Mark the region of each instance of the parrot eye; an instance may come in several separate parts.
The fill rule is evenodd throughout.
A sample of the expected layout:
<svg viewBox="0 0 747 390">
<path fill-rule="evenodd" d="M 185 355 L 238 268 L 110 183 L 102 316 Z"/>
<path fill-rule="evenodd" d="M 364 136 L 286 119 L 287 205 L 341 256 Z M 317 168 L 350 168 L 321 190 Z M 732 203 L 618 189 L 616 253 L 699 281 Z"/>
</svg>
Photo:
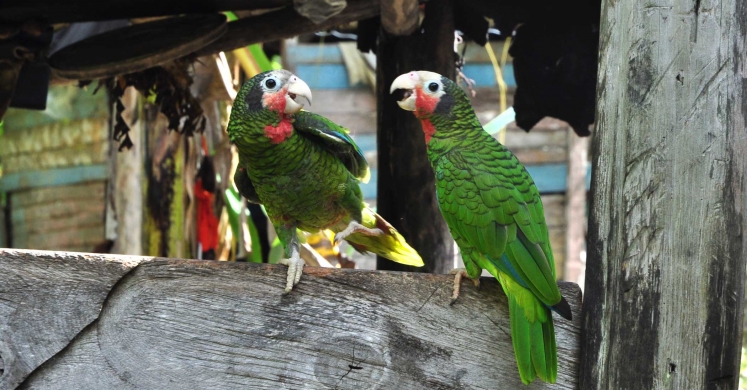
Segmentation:
<svg viewBox="0 0 747 390">
<path fill-rule="evenodd" d="M 268 77 L 264 82 L 265 89 L 266 88 L 270 90 L 274 90 L 278 85 L 279 84 L 277 80 L 273 77 Z"/>
<path fill-rule="evenodd" d="M 432 92 L 436 92 L 440 89 L 440 85 L 439 84 L 435 82 L 431 82 L 428 86 L 428 90 Z"/>
</svg>

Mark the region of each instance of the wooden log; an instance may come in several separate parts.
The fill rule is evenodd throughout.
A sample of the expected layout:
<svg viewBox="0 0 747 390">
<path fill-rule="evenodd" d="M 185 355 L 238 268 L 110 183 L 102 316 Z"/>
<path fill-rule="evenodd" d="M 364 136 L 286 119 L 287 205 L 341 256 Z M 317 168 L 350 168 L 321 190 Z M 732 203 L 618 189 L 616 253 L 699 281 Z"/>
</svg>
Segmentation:
<svg viewBox="0 0 747 390">
<path fill-rule="evenodd" d="M 380 11 L 379 0 L 347 0 L 347 6 L 342 12 L 327 19 L 318 25 L 300 15 L 290 7 L 253 17 L 243 18 L 237 21 L 228 23 L 228 30 L 221 38 L 197 51 L 197 55 L 207 55 L 223 51 L 228 51 L 255 43 L 259 43 L 289 38 L 303 34 L 321 31 L 340 25 L 372 17 L 378 15 Z"/>
<path fill-rule="evenodd" d="M 0 389 L 13 389 L 40 365 L 66 347 L 79 332 L 98 318 L 103 302 L 114 284 L 144 258 L 118 257 L 109 257 L 105 259 L 97 255 L 68 253 L 64 252 L 20 251 L 0 249 L 0 324 L 0 369 L 4 372 L 0 379 Z"/>
<path fill-rule="evenodd" d="M 745 270 L 747 255 L 747 153 L 747 80 L 744 73 L 747 68 L 747 2 L 728 0 L 713 3 L 688 0 L 674 0 L 658 6 L 635 2 L 604 1 L 600 29 L 600 57 L 596 135 L 593 140 L 593 168 L 583 325 L 581 389 L 736 389 L 739 381 Z"/>
<path fill-rule="evenodd" d="M 419 7 L 418 0 L 381 0 L 381 25 L 387 32 L 393 35 L 408 35 L 414 32 L 417 28 L 419 24 Z"/>
<path fill-rule="evenodd" d="M 389 93 L 389 88 L 396 77 L 411 70 L 427 70 L 436 72 L 453 79 L 455 74 L 455 65 L 453 49 L 454 31 L 452 5 L 452 0 L 431 0 L 427 4 L 421 33 L 398 38 L 380 30 L 377 58 L 377 104 L 378 158 L 377 211 L 394 226 L 420 254 L 426 265 L 422 269 L 400 265 L 383 258 L 377 260 L 377 269 L 400 270 L 439 273 L 445 273 L 454 267 L 454 242 L 440 213 L 435 193 L 435 176 L 427 158 L 424 137 L 421 124 L 412 114 L 401 109 L 396 103 L 395 97 Z"/>
<path fill-rule="evenodd" d="M 182 389 L 186 388 L 257 389 L 301 388 L 312 389 L 438 389 L 467 388 L 474 389 L 522 388 L 511 344 L 506 297 L 493 278 L 483 278 L 480 290 L 465 282 L 458 303 L 449 306 L 452 276 L 306 267 L 300 284 L 288 296 L 283 294 L 286 267 L 276 265 L 11 250 L 0 251 L 0 283 L 3 287 L 0 309 L 0 351 L 6 374 L 0 378 L 0 389 L 14 388 L 25 378 L 19 389 Z M 570 322 L 554 316 L 559 354 L 559 372 L 556 386 L 537 381 L 529 389 L 576 389 L 577 363 L 580 320 Z M 560 283 L 560 289 L 578 316 L 582 294 L 575 284 Z"/>
</svg>

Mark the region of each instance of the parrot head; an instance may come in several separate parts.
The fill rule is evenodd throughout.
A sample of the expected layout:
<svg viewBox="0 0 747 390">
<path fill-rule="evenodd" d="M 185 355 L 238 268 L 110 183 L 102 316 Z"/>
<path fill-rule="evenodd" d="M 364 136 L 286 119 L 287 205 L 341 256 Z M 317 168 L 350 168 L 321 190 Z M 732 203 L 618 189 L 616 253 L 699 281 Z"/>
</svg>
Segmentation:
<svg viewBox="0 0 747 390">
<path fill-rule="evenodd" d="M 256 129 L 276 144 L 288 138 L 292 132 L 291 116 L 303 109 L 303 104 L 296 101 L 302 97 L 311 105 L 312 96 L 309 86 L 301 79 L 289 71 L 281 69 L 260 73 L 248 80 L 241 88 L 234 101 L 228 128 L 229 135 L 234 143 L 241 137 L 247 140 L 246 136 L 255 132 L 251 130 Z"/>
<path fill-rule="evenodd" d="M 416 117 L 421 120 L 427 144 L 439 128 L 446 128 L 467 106 L 472 110 L 466 95 L 456 83 L 437 73 L 426 71 L 413 71 L 398 76 L 391 85 L 390 93 L 398 93 L 398 104 L 403 110 L 413 111 Z"/>
<path fill-rule="evenodd" d="M 286 70 L 281 69 L 264 72 L 256 75 L 246 82 L 242 87 L 236 99 L 237 103 L 241 97 L 249 111 L 269 110 L 279 114 L 295 114 L 304 107 L 295 100 L 302 97 L 311 105 L 312 95 L 310 89 L 306 83 L 294 74 Z"/>
</svg>

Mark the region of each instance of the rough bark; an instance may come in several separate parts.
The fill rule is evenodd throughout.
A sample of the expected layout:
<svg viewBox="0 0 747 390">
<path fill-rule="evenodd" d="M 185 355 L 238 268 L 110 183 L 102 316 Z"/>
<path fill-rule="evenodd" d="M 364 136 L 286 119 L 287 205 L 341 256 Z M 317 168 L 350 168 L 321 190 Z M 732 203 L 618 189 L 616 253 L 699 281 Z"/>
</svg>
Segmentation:
<svg viewBox="0 0 747 390">
<path fill-rule="evenodd" d="M 399 108 L 394 97 L 389 92 L 389 87 L 398 75 L 414 70 L 427 70 L 436 72 L 453 79 L 455 74 L 455 60 L 453 50 L 454 32 L 452 0 L 434 0 L 427 3 L 421 32 L 399 38 L 380 30 L 377 60 L 377 82 L 378 162 L 377 211 L 394 226 L 420 254 L 426 265 L 421 268 L 404 266 L 379 257 L 377 269 L 400 270 L 439 273 L 445 273 L 454 267 L 454 244 L 437 204 L 434 173 L 427 158 L 424 137 L 421 125 L 412 114 Z"/>
<path fill-rule="evenodd" d="M 593 172 L 583 324 L 581 388 L 666 389 L 735 389 L 738 382 L 747 245 L 745 245 L 747 138 L 746 70 L 747 2 L 739 1 L 674 0 L 654 5 L 638 2 L 604 1 L 601 21 L 597 132 L 593 141 Z"/>
<path fill-rule="evenodd" d="M 306 267 L 300 284 L 288 295 L 283 294 L 286 267 L 273 265 L 29 251 L 0 250 L 0 347 L 5 375 L 0 378 L 0 389 L 12 389 L 25 378 L 19 389 L 182 389 L 186 388 L 249 389 L 303 388 L 310 389 L 441 389 L 464 388 L 476 389 L 521 388 L 509 334 L 509 320 L 505 295 L 494 279 L 485 277 L 479 290 L 467 282 L 457 303 L 449 306 L 452 283 L 450 276 Z M 571 323 L 555 316 L 559 361 L 558 383 L 554 386 L 535 381 L 529 389 L 575 389 L 579 336 L 580 289 L 574 283 L 559 284 L 577 319 Z"/>
</svg>

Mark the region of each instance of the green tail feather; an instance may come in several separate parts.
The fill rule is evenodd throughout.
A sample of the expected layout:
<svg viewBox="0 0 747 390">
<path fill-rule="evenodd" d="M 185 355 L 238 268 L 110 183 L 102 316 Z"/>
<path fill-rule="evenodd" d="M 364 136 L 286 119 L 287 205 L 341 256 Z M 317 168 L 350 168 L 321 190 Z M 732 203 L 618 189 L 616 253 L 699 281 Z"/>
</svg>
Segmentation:
<svg viewBox="0 0 747 390">
<path fill-rule="evenodd" d="M 399 263 L 412 266 L 420 267 L 424 265 L 423 261 L 419 255 L 391 225 L 380 216 L 368 208 L 362 209 L 362 224 L 368 228 L 379 228 L 386 234 L 378 236 L 368 236 L 361 234 L 352 234 L 345 239 L 356 249 L 361 252 L 372 252 L 378 255 Z"/>
<path fill-rule="evenodd" d="M 528 385 L 537 377 L 548 383 L 555 383 L 557 375 L 557 354 L 553 321 L 549 309 L 541 308 L 547 311 L 547 320 L 543 323 L 539 320 L 532 323 L 527 318 L 522 307 L 518 303 L 513 294 L 509 294 L 509 304 L 512 339 L 519 372 L 522 382 Z"/>
</svg>

